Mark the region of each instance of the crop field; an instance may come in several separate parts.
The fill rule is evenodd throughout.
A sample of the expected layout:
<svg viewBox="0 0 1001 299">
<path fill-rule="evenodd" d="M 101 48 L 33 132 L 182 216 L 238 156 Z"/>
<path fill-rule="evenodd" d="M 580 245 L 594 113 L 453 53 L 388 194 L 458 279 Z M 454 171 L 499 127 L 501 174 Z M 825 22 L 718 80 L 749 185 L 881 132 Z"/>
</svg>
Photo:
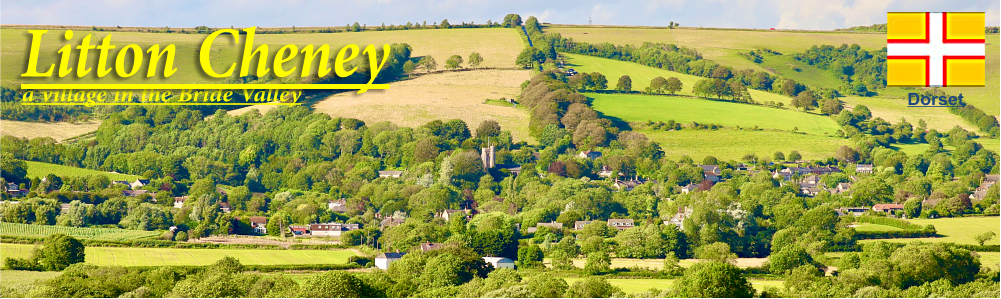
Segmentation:
<svg viewBox="0 0 1001 299">
<path fill-rule="evenodd" d="M 0 123 L 0 135 L 8 135 L 21 138 L 28 138 L 49 137 L 54 139 L 58 142 L 67 139 L 96 131 L 100 125 L 100 122 L 94 121 L 78 123 L 60 122 L 49 123 L 41 122 L 27 122 L 8 120 L 2 120 Z"/>
<path fill-rule="evenodd" d="M 211 264 L 226 256 L 230 256 L 239 259 L 241 263 L 251 265 L 300 264 L 346 264 L 349 257 L 355 255 L 355 251 L 347 250 L 275 250 L 253 249 L 188 249 L 166 248 L 129 248 L 107 247 L 87 247 L 85 251 L 86 255 L 85 263 L 103 266 L 115 265 L 120 266 L 163 266 L 186 265 L 206 265 Z M 5 257 L 26 257 L 31 255 L 34 245 L 12 244 L 0 244 Z"/>
<path fill-rule="evenodd" d="M 825 44 L 836 45 L 857 43 L 863 48 L 870 50 L 878 50 L 886 45 L 886 34 L 780 31 L 758 30 L 733 30 L 682 28 L 675 29 L 657 28 L 595 27 L 588 28 L 573 27 L 548 27 L 543 30 L 548 33 L 559 33 L 563 36 L 579 41 L 594 43 L 608 42 L 614 44 L 639 46 L 646 42 L 653 42 L 673 44 L 694 48 L 700 52 L 705 58 L 740 69 L 750 68 L 759 71 L 765 71 L 762 67 L 739 55 L 737 53 L 766 48 L 785 54 L 807 50 L 813 45 L 821 45 Z M 682 24 L 686 26 L 693 24 Z"/>
<path fill-rule="evenodd" d="M 711 155 L 721 159 L 731 159 L 739 161 L 745 154 L 752 153 L 760 157 L 771 157 L 774 152 L 781 151 L 786 154 L 792 151 L 797 151 L 806 159 L 817 159 L 833 156 L 838 146 L 850 144 L 847 139 L 800 133 L 773 131 L 756 131 L 731 129 L 711 130 L 686 130 L 676 131 L 653 131 L 647 130 L 641 131 L 651 140 L 658 142 L 669 159 L 676 159 L 684 155 L 700 161 L 703 156 Z"/>
<path fill-rule="evenodd" d="M 0 270 L 0 293 L 5 298 L 20 297 L 24 297 L 38 285 L 46 280 L 59 276 L 62 272 L 54 272 L 6 270 Z"/>
<path fill-rule="evenodd" d="M 649 86 L 651 80 L 657 77 L 671 78 L 676 77 L 683 83 L 683 87 L 679 94 L 686 95 L 693 95 L 692 89 L 695 82 L 705 78 L 647 66 L 636 63 L 589 56 L 564 53 L 570 66 L 580 72 L 601 72 L 609 82 L 609 89 L 613 89 L 619 77 L 626 75 L 631 77 L 633 91 L 642 91 Z M 754 101 L 761 102 L 773 101 L 783 103 L 790 107 L 791 99 L 787 97 L 763 91 L 749 89 L 749 93 Z"/>
<path fill-rule="evenodd" d="M 415 127 L 436 119 L 446 120 L 453 119 L 462 119 L 473 130 L 483 121 L 489 119 L 497 120 L 503 130 L 510 130 L 516 142 L 531 140 L 528 133 L 529 110 L 511 105 L 502 106 L 484 103 L 486 100 L 509 99 L 516 98 L 520 92 L 520 84 L 531 77 L 531 70 L 473 70 L 469 71 L 446 72 L 419 76 L 414 79 L 392 83 L 389 90 L 371 90 L 363 94 L 349 93 L 336 94 L 312 105 L 316 111 L 327 113 L 333 116 L 350 117 L 363 120 L 369 124 L 384 121 L 389 121 L 397 125 Z"/>
<path fill-rule="evenodd" d="M 772 108 L 755 105 L 681 97 L 628 94 L 604 94 L 588 93 L 587 96 L 593 99 L 592 105 L 595 110 L 607 115 L 631 122 L 662 121 L 674 120 L 683 123 L 697 122 L 719 124 L 726 126 L 755 127 L 788 130 L 824 135 L 834 135 L 839 127 L 830 117 L 800 112 L 789 109 Z"/>
<path fill-rule="evenodd" d="M 896 242 L 909 242 L 913 241 L 934 242 L 944 242 L 962 244 L 969 244 L 973 245 L 977 244 L 975 237 L 989 231 L 994 231 L 996 235 L 1001 235 L 1001 229 L 999 225 L 1001 218 L 997 217 L 958 217 L 956 218 L 920 219 L 912 219 L 906 220 L 912 223 L 923 226 L 930 224 L 934 225 L 939 235 L 943 235 L 943 237 L 933 238 L 915 238 L 885 239 L 885 241 Z M 985 243 L 986 244 L 1001 245 L 998 236 Z M 876 240 L 866 240 L 862 242 L 873 242 Z"/>
<path fill-rule="evenodd" d="M 153 231 L 131 230 L 110 228 L 70 227 L 47 225 L 40 225 L 0 222 L 0 234 L 7 236 L 14 236 L 43 238 L 53 234 L 63 234 L 82 239 L 87 239 L 113 241 L 127 241 L 152 238 L 162 235 L 160 232 Z"/>
<path fill-rule="evenodd" d="M 255 45 L 268 44 L 270 52 L 268 62 L 274 61 L 273 56 L 282 45 L 295 44 L 300 48 L 311 43 L 316 47 L 328 43 L 331 48 L 331 59 L 344 45 L 354 44 L 364 47 L 370 44 L 378 46 L 393 43 L 407 43 L 413 47 L 412 56 L 417 57 L 429 55 L 435 57 L 441 67 L 449 56 L 457 54 L 467 58 L 470 53 L 477 52 L 484 58 L 481 67 L 512 68 L 516 57 L 523 48 L 522 39 L 514 28 L 478 28 L 474 29 L 450 29 L 324 33 L 278 34 L 255 34 Z M 58 49 L 65 44 L 78 45 L 84 36 L 92 33 L 91 44 L 98 44 L 105 36 L 111 35 L 112 44 L 119 46 L 109 54 L 114 55 L 126 45 L 137 44 L 144 50 L 157 43 L 162 49 L 171 43 L 176 47 L 175 67 L 179 70 L 173 76 L 163 79 L 147 80 L 145 76 L 136 75 L 125 79 L 114 79 L 115 83 L 210 83 L 221 80 L 206 76 L 201 68 L 197 54 L 206 35 L 197 34 L 120 32 L 97 32 L 76 30 L 70 42 L 64 42 L 62 30 L 50 30 L 42 39 L 39 61 L 40 68 L 56 63 L 59 58 Z M 0 33 L 0 50 L 2 54 L 2 69 L 0 73 L 0 83 L 4 86 L 25 82 L 38 83 L 53 82 L 54 78 L 42 78 L 22 79 L 19 75 L 24 72 L 31 36 L 26 29 L 2 29 Z M 243 42 L 234 44 L 228 37 L 221 37 L 214 44 L 211 51 L 212 66 L 219 72 L 233 63 L 239 63 L 239 56 L 243 50 Z M 94 71 L 73 83 L 109 83 L 107 78 L 97 78 Z M 302 54 L 285 64 L 302 67 Z M 144 61 L 138 73 L 146 74 L 148 61 Z M 90 54 L 91 64 L 96 66 L 97 54 Z M 69 61 L 78 61 L 78 53 L 74 51 Z M 126 59 L 126 63 L 131 63 L 132 59 Z"/>
<path fill-rule="evenodd" d="M 48 174 L 54 174 L 63 177 L 95 175 L 104 175 L 113 181 L 118 180 L 133 181 L 139 178 L 139 176 L 126 174 L 114 173 L 75 167 L 54 164 L 31 161 L 24 161 L 27 166 L 27 177 L 31 178 L 36 177 L 41 178 Z"/>
<path fill-rule="evenodd" d="M 629 279 L 613 278 L 606 280 L 612 285 L 618 287 L 627 294 L 631 294 L 649 291 L 652 287 L 662 291 L 671 288 L 676 279 Z M 767 287 L 783 287 L 785 281 L 779 280 L 768 280 L 748 279 L 754 288 L 759 292 L 763 291 Z M 570 286 L 574 283 L 584 278 L 564 278 Z"/>
</svg>

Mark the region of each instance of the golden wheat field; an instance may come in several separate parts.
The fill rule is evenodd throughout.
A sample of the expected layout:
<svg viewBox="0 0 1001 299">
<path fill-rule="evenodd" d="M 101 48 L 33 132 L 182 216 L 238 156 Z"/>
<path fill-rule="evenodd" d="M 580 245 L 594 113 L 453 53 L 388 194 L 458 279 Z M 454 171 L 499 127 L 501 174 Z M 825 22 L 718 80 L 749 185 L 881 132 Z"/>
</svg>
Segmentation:
<svg viewBox="0 0 1001 299">
<path fill-rule="evenodd" d="M 409 80 L 393 83 L 388 90 L 371 90 L 361 95 L 354 93 L 344 93 L 331 96 L 313 105 L 314 110 L 335 116 L 356 118 L 370 123 L 389 121 L 397 125 L 415 127 L 436 119 L 463 119 L 472 130 L 481 122 L 488 119 L 496 120 L 504 130 L 510 130 L 516 141 L 529 141 L 528 128 L 529 114 L 527 110 L 521 107 L 485 103 L 486 99 L 515 98 L 520 92 L 520 84 L 531 77 L 531 70 L 472 70 L 468 71 L 438 73 L 425 75 Z"/>
<path fill-rule="evenodd" d="M 69 138 L 96 131 L 100 125 L 100 122 L 93 121 L 80 123 L 58 122 L 51 123 L 25 122 L 8 120 L 0 121 L 0 134 L 24 138 L 51 137 L 57 141 L 61 141 Z"/>
</svg>

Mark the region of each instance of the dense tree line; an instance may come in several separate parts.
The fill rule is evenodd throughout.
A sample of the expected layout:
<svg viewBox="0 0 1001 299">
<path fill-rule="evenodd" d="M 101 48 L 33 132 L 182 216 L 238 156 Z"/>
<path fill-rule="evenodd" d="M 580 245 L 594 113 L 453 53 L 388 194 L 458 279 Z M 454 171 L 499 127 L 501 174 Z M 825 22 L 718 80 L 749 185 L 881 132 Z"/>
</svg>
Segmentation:
<svg viewBox="0 0 1001 299">
<path fill-rule="evenodd" d="M 795 54 L 795 59 L 828 71 L 842 82 L 839 91 L 844 94 L 864 96 L 875 95 L 875 91 L 886 87 L 886 48 L 870 52 L 855 44 L 849 45 L 843 44 L 837 47 L 831 45 L 813 46 L 802 53 Z"/>
</svg>

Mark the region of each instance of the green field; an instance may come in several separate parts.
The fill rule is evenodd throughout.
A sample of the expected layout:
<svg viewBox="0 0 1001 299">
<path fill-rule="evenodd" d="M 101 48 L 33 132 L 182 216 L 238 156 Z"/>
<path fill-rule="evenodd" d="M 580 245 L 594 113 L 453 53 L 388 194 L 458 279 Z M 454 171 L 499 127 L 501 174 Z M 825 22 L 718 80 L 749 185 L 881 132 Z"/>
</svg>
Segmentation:
<svg viewBox="0 0 1001 299">
<path fill-rule="evenodd" d="M 982 266 L 988 267 L 996 270 L 1001 269 L 1001 253 L 997 252 L 977 252 L 980 261 Z M 844 256 L 845 252 L 828 252 L 823 255 L 836 260 Z M 832 265 L 836 265 L 836 263 L 832 263 Z"/>
<path fill-rule="evenodd" d="M 272 63 L 274 55 L 282 45 L 294 44 L 301 48 L 312 43 L 315 47 L 329 43 L 332 59 L 344 45 L 355 44 L 364 47 L 370 44 L 378 46 L 394 43 L 407 43 L 413 47 L 413 57 L 431 55 L 442 65 L 449 55 L 462 55 L 465 59 L 472 52 L 479 52 L 484 60 L 480 67 L 513 68 L 516 56 L 523 48 L 523 40 L 514 28 L 481 28 L 475 29 L 450 29 L 329 33 L 273 34 L 255 34 L 255 45 L 268 44 L 270 53 L 268 61 Z M 40 71 L 59 60 L 58 48 L 66 44 L 78 45 L 84 36 L 92 34 L 91 43 L 96 44 L 107 35 L 111 35 L 112 44 L 119 46 L 109 54 L 114 55 L 126 45 L 137 44 L 144 50 L 154 44 L 159 44 L 162 48 L 174 43 L 176 49 L 175 67 L 179 70 L 169 78 L 147 81 L 145 76 L 136 75 L 125 79 L 114 79 L 115 83 L 210 83 L 220 80 L 209 77 L 202 72 L 197 53 L 206 35 L 199 34 L 117 32 L 96 32 L 76 30 L 71 41 L 63 42 L 63 30 L 51 28 L 49 32 L 43 35 L 39 63 Z M 0 73 L 0 84 L 7 86 L 20 82 L 47 83 L 57 80 L 52 78 L 22 79 L 19 75 L 24 72 L 31 35 L 24 29 L 2 29 L 0 33 L 0 49 L 2 53 L 2 69 Z M 222 37 L 213 44 L 211 58 L 213 66 L 219 73 L 235 62 L 239 65 L 239 56 L 243 50 L 243 43 L 234 45 L 227 37 Z M 109 83 L 108 77 L 99 79 L 93 71 L 88 75 L 72 83 Z M 301 67 L 302 54 L 285 64 Z M 74 50 L 70 60 L 75 68 L 78 55 Z M 145 74 L 147 70 L 146 60 L 137 74 Z M 90 55 L 91 66 L 96 65 L 97 55 Z M 291 76 L 298 76 L 299 69 Z"/>
<path fill-rule="evenodd" d="M 969 244 L 973 245 L 977 244 L 975 236 L 993 230 L 996 234 L 1001 235 L 1001 228 L 998 227 L 1001 222 L 1001 218 L 997 217 L 959 217 L 957 218 L 919 219 L 913 219 L 907 220 L 911 223 L 923 226 L 930 224 L 934 225 L 939 235 L 943 235 L 943 237 L 933 238 L 916 238 L 884 239 L 884 241 L 895 242 L 909 242 L 913 241 L 934 242 L 944 242 L 960 244 Z M 1001 245 L 998 236 L 984 244 Z M 864 240 L 861 242 L 873 242 L 877 240 Z"/>
<path fill-rule="evenodd" d="M 648 87 L 651 80 L 657 77 L 671 78 L 676 77 L 683 83 L 683 87 L 679 94 L 686 95 L 693 95 L 692 88 L 697 81 L 705 78 L 647 66 L 636 63 L 590 56 L 564 53 L 570 66 L 580 72 L 600 72 L 609 80 L 609 88 L 613 88 L 619 77 L 626 75 L 631 77 L 633 91 L 641 91 Z M 790 98 L 768 92 L 750 89 L 749 93 L 754 101 L 761 102 L 781 102 L 788 106 L 791 102 Z"/>
<path fill-rule="evenodd" d="M 21 297 L 25 297 L 32 290 L 36 288 L 38 284 L 46 280 L 59 276 L 61 272 L 22 271 L 11 270 L 0 270 L 0 293 L 4 298 Z"/>
<path fill-rule="evenodd" d="M 916 128 L 920 119 L 926 122 L 929 129 L 935 129 L 941 132 L 947 131 L 958 125 L 963 128 L 969 131 L 979 131 L 976 126 L 967 122 L 960 117 L 949 112 L 948 108 L 934 107 L 923 108 L 907 107 L 907 98 L 865 97 L 850 96 L 839 98 L 844 102 L 846 107 L 854 107 L 860 105 L 866 106 L 872 113 L 873 117 L 878 117 L 892 123 L 898 123 L 901 119 L 905 119 Z"/>
<path fill-rule="evenodd" d="M 27 166 L 27 177 L 32 178 L 37 177 L 41 178 L 49 174 L 54 174 L 61 177 L 71 177 L 91 175 L 104 175 L 113 181 L 119 180 L 133 182 L 141 176 L 107 172 L 82 168 L 32 161 L 24 161 Z"/>
<path fill-rule="evenodd" d="M 779 55 L 763 54 L 764 58 L 760 66 L 771 72 L 787 78 L 789 78 L 813 88 L 822 87 L 836 88 L 840 86 L 841 82 L 829 72 L 796 60 L 790 55 Z"/>
<path fill-rule="evenodd" d="M 797 151 L 807 160 L 824 158 L 833 156 L 838 146 L 850 144 L 847 139 L 808 134 L 774 131 L 757 131 L 727 129 L 713 130 L 652 131 L 648 130 L 641 131 L 651 140 L 658 142 L 669 159 L 676 159 L 684 154 L 697 160 L 707 155 L 711 155 L 721 159 L 727 159 L 740 160 L 745 154 L 753 153 L 761 157 L 771 157 L 774 152 L 781 151 L 786 154 L 792 151 Z"/>
<path fill-rule="evenodd" d="M 833 135 L 840 128 L 830 117 L 800 112 L 793 110 L 738 103 L 681 97 L 629 94 L 603 94 L 587 93 L 588 98 L 593 98 L 592 106 L 598 112 L 630 122 L 663 121 L 674 120 L 681 123 L 689 123 L 693 122 L 718 124 L 730 126 L 770 128 L 784 130 L 792 130 L 796 128 L 800 132 L 824 135 Z"/>
<path fill-rule="evenodd" d="M 5 223 L 0 223 L 0 234 L 7 236 L 17 236 L 26 237 L 43 238 L 53 234 L 65 234 L 76 238 L 83 239 L 114 241 L 127 241 L 154 238 L 160 236 L 162 232 L 153 231 L 131 230 L 111 228 L 68 227 L 47 225 L 22 224 L 18 223 Z"/>
<path fill-rule="evenodd" d="M 349 250 L 273 250 L 251 249 L 188 249 L 166 248 L 129 248 L 107 247 L 86 247 L 86 263 L 105 266 L 115 265 L 120 266 L 160 266 L 183 265 L 206 265 L 211 264 L 226 256 L 230 256 L 239 259 L 241 263 L 249 265 L 306 264 L 340 264 L 347 263 L 347 259 L 356 254 Z M 11 244 L 0 244 L 4 257 L 26 257 L 30 255 L 35 245 Z"/>
<path fill-rule="evenodd" d="M 673 279 L 624 279 L 614 278 L 606 280 L 612 285 L 618 287 L 627 294 L 633 294 L 648 291 L 652 288 L 663 290 L 669 289 L 673 284 L 675 280 Z M 765 287 L 783 287 L 785 281 L 777 280 L 761 280 L 749 279 L 753 287 L 759 292 L 763 291 Z M 584 278 L 564 278 L 571 286 L 573 283 L 583 279 Z"/>
</svg>

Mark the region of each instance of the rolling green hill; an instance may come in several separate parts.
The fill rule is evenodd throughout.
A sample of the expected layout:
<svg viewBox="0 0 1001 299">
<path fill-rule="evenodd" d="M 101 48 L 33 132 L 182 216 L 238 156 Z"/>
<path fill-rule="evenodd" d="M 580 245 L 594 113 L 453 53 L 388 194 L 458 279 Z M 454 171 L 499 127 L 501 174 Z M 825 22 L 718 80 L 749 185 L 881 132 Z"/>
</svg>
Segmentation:
<svg viewBox="0 0 1001 299">
<path fill-rule="evenodd" d="M 588 93 L 587 96 L 593 98 L 592 106 L 598 111 L 606 115 L 633 122 L 673 120 L 677 122 L 688 123 L 693 122 L 721 124 L 727 126 L 755 127 L 788 130 L 799 129 L 796 131 L 822 135 L 833 135 L 840 127 L 829 117 L 801 112 L 789 109 L 773 108 L 755 105 L 682 97 L 629 94 L 602 94 Z"/>
</svg>

